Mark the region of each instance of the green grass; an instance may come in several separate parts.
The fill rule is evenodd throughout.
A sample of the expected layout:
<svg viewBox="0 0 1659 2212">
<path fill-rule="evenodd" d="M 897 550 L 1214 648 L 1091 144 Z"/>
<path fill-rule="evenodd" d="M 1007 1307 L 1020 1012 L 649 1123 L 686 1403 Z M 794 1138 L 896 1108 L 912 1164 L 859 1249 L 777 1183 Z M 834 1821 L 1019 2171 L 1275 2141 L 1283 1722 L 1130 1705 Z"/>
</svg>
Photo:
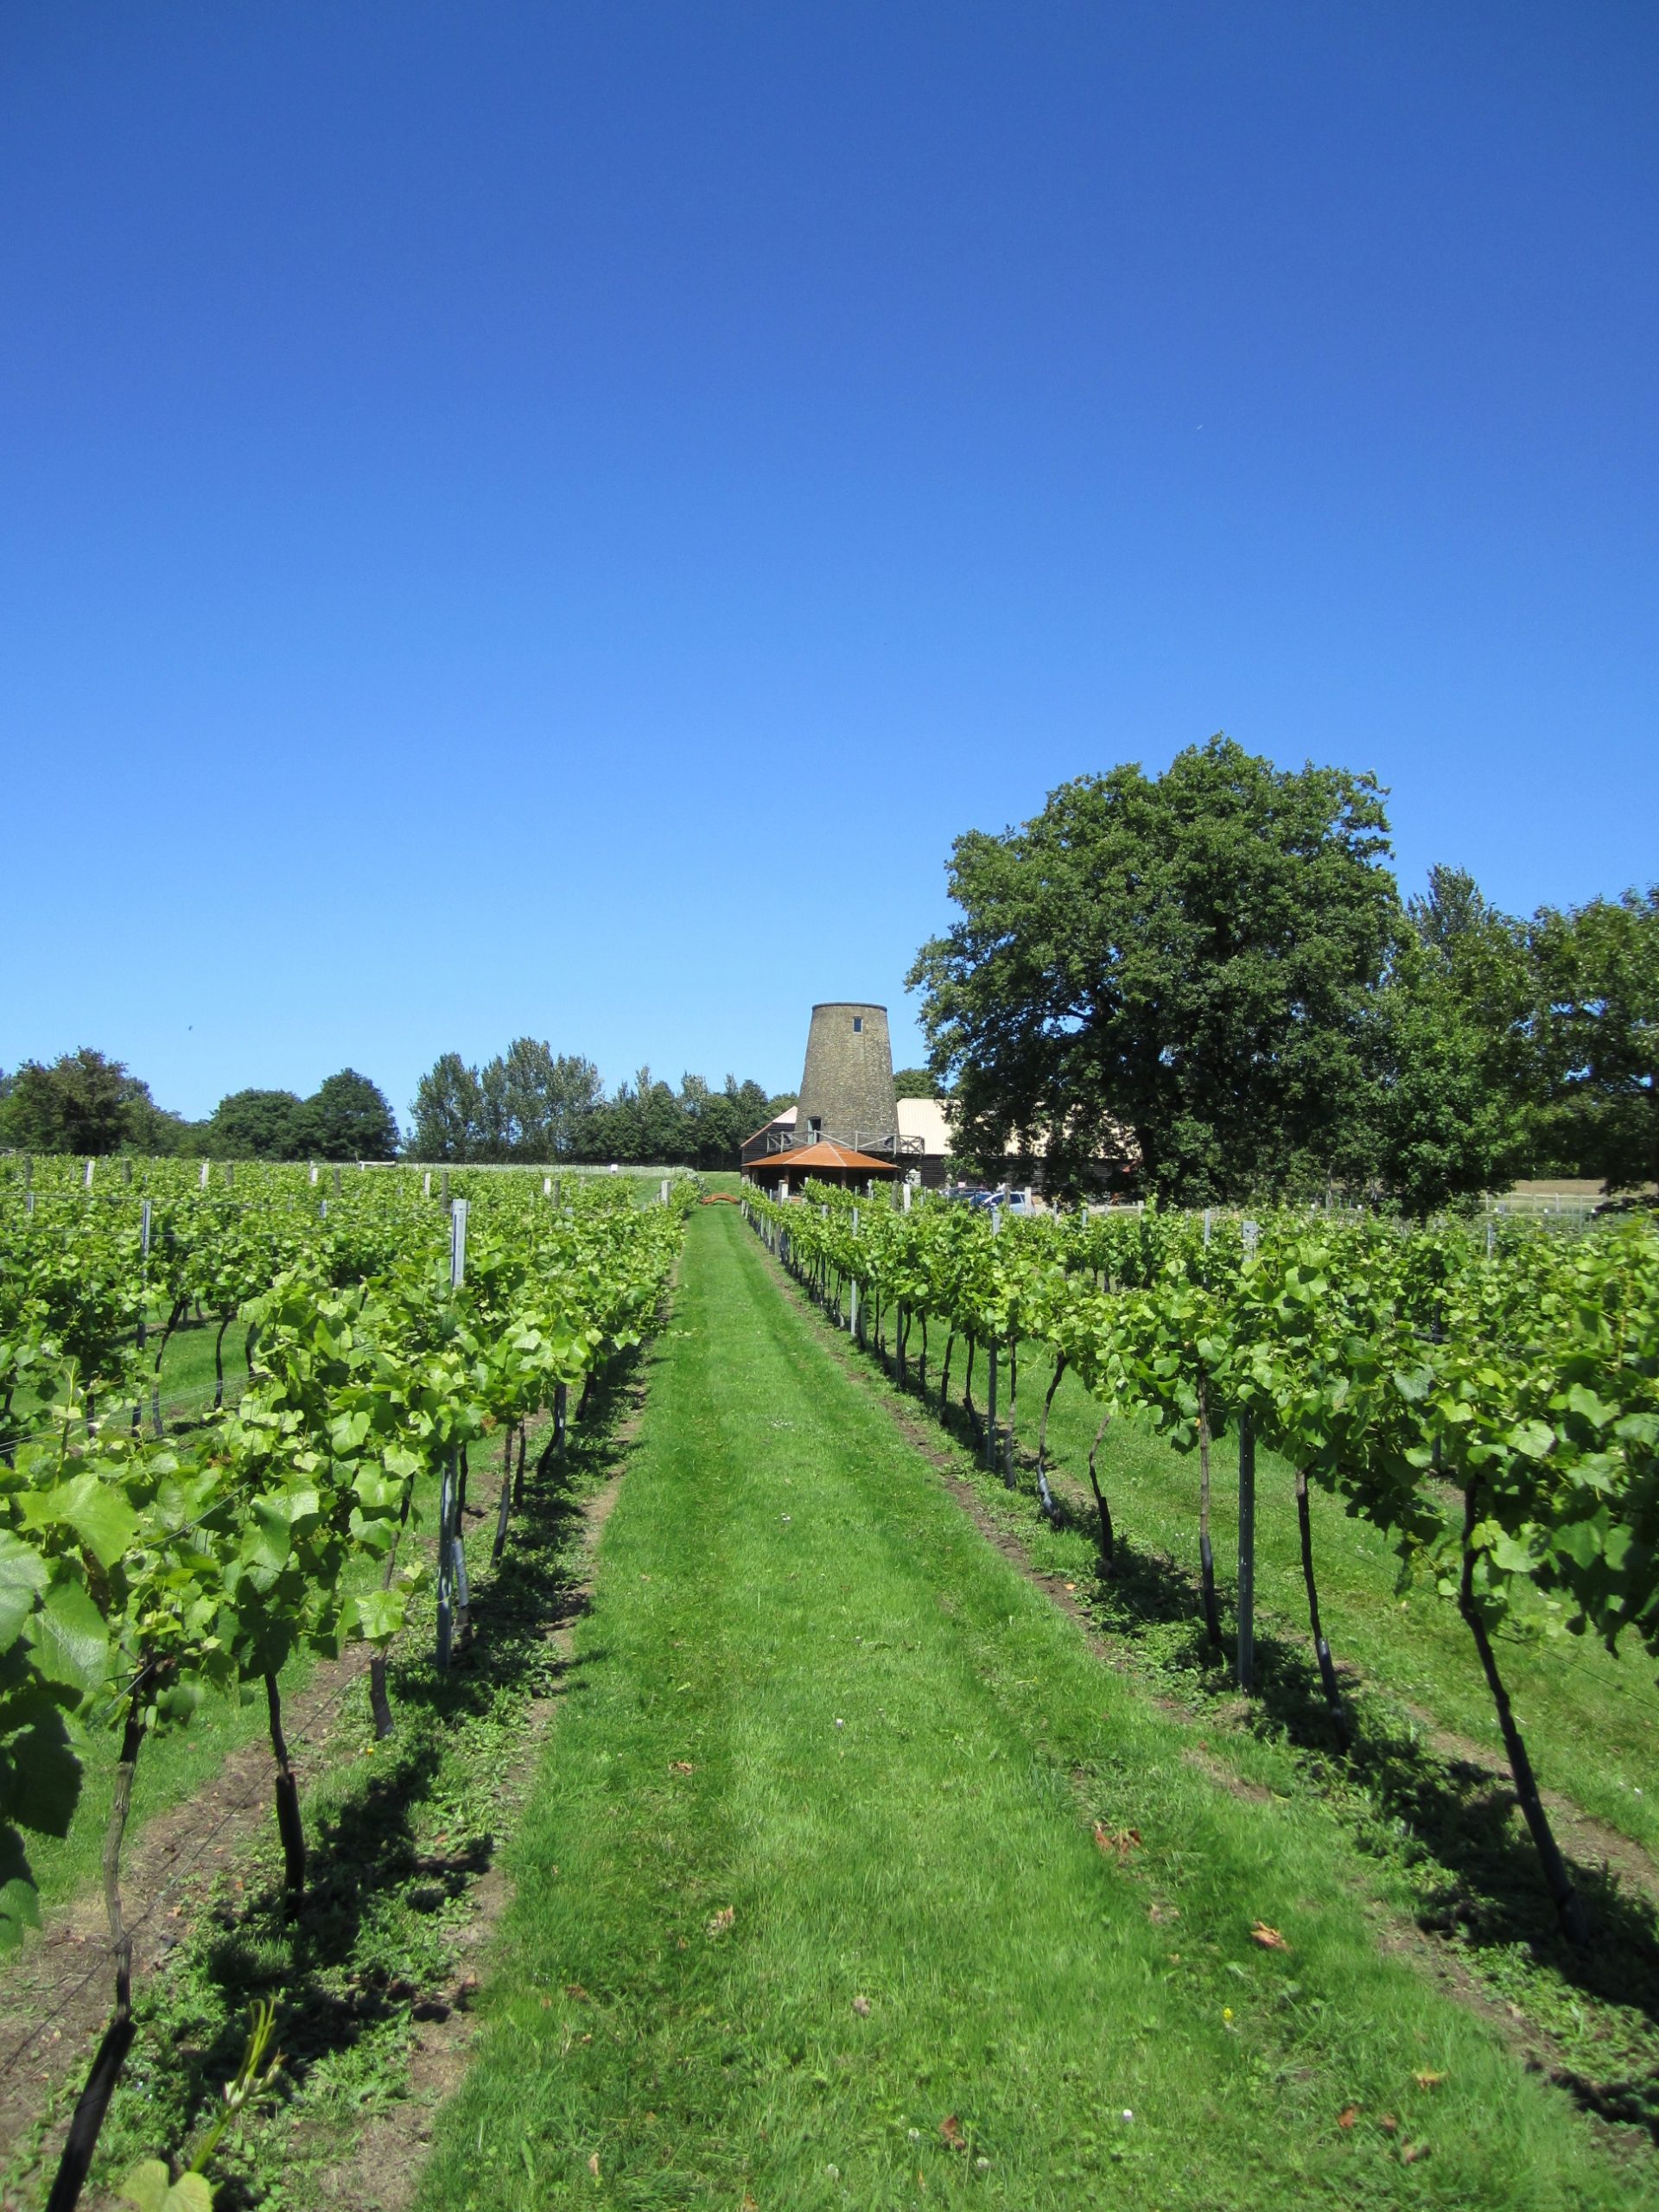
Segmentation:
<svg viewBox="0 0 1659 2212">
<path fill-rule="evenodd" d="M 215 1321 L 191 1319 L 179 1325 L 167 1339 L 161 1376 L 162 1412 L 168 1427 L 187 1427 L 211 1413 L 215 1387 L 214 1345 L 219 1326 Z M 232 1402 L 246 1382 L 246 1324 L 233 1320 L 224 1337 L 223 1360 L 226 1399 Z M 22 1393 L 14 1408 L 14 1425 L 20 1438 L 50 1434 L 53 1393 L 37 1394 Z M 145 1421 L 149 1419 L 150 1382 L 156 1345 L 167 1317 L 165 1307 L 154 1307 L 149 1315 L 149 1348 L 143 1362 L 143 1403 Z M 125 1418 L 125 1408 L 121 1411 L 105 1417 Z"/>
<path fill-rule="evenodd" d="M 216 1321 L 191 1321 L 176 1329 L 168 1341 L 163 1360 L 162 1380 L 164 1408 L 174 1404 L 205 1410 L 211 1407 L 214 1384 L 214 1341 L 219 1329 Z M 245 1350 L 247 1325 L 233 1320 L 224 1337 L 223 1358 L 227 1393 L 238 1392 L 246 1381 Z M 164 1312 L 154 1316 L 151 1327 L 156 1331 L 166 1322 Z"/>
<path fill-rule="evenodd" d="M 473 1912 L 523 1790 L 529 1752 L 562 1671 L 550 1631 L 574 1605 L 586 1560 L 582 1502 L 615 1468 L 618 1392 L 601 1386 L 562 1465 L 530 1487 L 499 1571 L 489 1567 L 493 1514 L 467 1521 L 476 1633 L 442 1676 L 431 1665 L 432 1593 L 429 1584 L 393 1656 L 391 1687 L 397 1727 L 390 1743 L 374 1742 L 362 1677 L 346 1692 L 337 1726 L 326 1741 L 296 1745 L 310 1856 L 306 1906 L 296 1919 L 285 1911 L 274 1821 L 265 1811 L 231 1867 L 213 1879 L 156 1968 L 154 1927 L 140 1936 L 136 1988 L 139 2035 L 112 2105 L 93 2177 L 96 2197 L 138 2157 L 181 2156 L 212 2114 L 241 2053 L 251 2002 L 274 1997 L 282 2070 L 213 2162 L 219 2212 L 298 2212 L 320 2202 L 321 2176 L 353 2164 L 366 2119 L 390 2113 L 397 2138 L 412 2138 L 411 2009 L 431 2018 L 465 2001 Z M 79 2091 L 79 2054 L 35 2126 L 0 2157 L 0 2203 L 36 2212 L 51 2176 L 42 2139 Z M 378 2174 L 356 2172 L 327 2199 L 355 2206 L 376 2201 L 353 2192 Z"/>
<path fill-rule="evenodd" d="M 887 1370 L 833 1338 L 862 1386 L 922 1431 L 976 1495 L 978 1512 L 1016 1539 L 1038 1571 L 1061 1580 L 1109 1639 L 1112 1662 L 1217 1737 L 1255 1738 L 1285 1755 L 1277 1787 L 1321 1801 L 1367 1857 L 1389 1861 L 1408 1897 L 1414 1918 L 1448 1946 L 1440 1956 L 1525 2033 L 1529 2054 L 1599 2113 L 1635 2124 L 1659 2140 L 1659 1943 L 1651 1861 L 1561 1799 L 1551 1814 L 1590 1909 L 1597 1938 L 1586 1950 L 1565 1943 L 1501 1760 L 1476 1761 L 1376 1678 L 1348 1677 L 1345 1695 L 1355 1740 L 1338 1747 L 1325 1710 L 1303 1622 L 1258 1605 L 1257 1691 L 1247 1700 L 1236 1692 L 1231 1618 L 1224 1651 L 1211 1652 L 1201 1630 L 1196 1575 L 1179 1558 L 1121 1534 L 1112 1576 L 1097 1574 L 1096 1514 L 1077 1485 L 1056 1474 L 1058 1515 L 1052 1524 L 1039 1507 L 1029 1449 L 1020 1453 L 1014 1487 L 984 1469 L 978 1440 L 956 1403 L 942 1427 L 931 1385 L 924 1408 L 915 1367 L 902 1400 Z M 1175 1512 L 1192 1510 L 1193 1466 L 1131 1428 L 1116 1439 L 1117 1476 L 1125 1462 L 1176 1482 Z M 1108 1473 L 1122 1520 L 1124 1487 Z M 1217 1467 L 1217 1484 L 1236 1471 L 1230 1459 Z M 1027 1414 L 1032 1404 L 1029 1371 L 1021 1380 Z"/>
<path fill-rule="evenodd" d="M 126 1834 L 127 1849 L 130 1849 L 149 1821 L 210 1784 L 228 1755 L 246 1740 L 266 1731 L 265 1707 L 262 1692 L 245 1704 L 222 1696 L 207 1701 L 188 1727 L 148 1742 L 137 1766 Z M 66 1837 L 29 1835 L 27 1841 L 29 1861 L 43 1904 L 49 1910 L 95 1886 L 112 1793 L 117 1744 L 113 1732 L 101 1732 L 87 1737 L 83 1745 L 84 1771 L 80 1795 Z M 315 1664 L 307 1656 L 294 1660 L 281 1677 L 285 1697 L 304 1688 Z"/>
<path fill-rule="evenodd" d="M 573 1688 L 511 1859 L 519 1885 L 486 1999 L 491 2026 L 470 2075 L 443 2116 L 420 2202 L 435 2212 L 556 2206 L 793 2208 L 970 2203 L 1012 2207 L 1624 2206 L 1659 2201 L 1649 2173 L 1618 2164 L 1569 2101 L 1526 2070 L 1490 2023 L 1406 1960 L 1387 1933 L 1408 1892 L 1388 1859 L 1363 1859 L 1328 1808 L 1300 1791 L 1285 1748 L 1247 1737 L 1206 1752 L 1191 1727 L 1091 1654 L 1078 1628 L 988 1546 L 806 1313 L 782 1293 L 734 1211 L 695 1215 L 672 1330 L 659 1350 L 640 1445 L 603 1548 L 595 1607 L 580 1630 Z M 1251 1940 L 1256 1921 L 1283 1931 L 1285 1951 Z"/>
<path fill-rule="evenodd" d="M 1584 1639 L 1529 1640 L 1513 1634 L 1500 1640 L 1500 1661 L 1541 1782 L 1650 1852 L 1659 1850 L 1659 1703 L 1650 1668 L 1633 1647 L 1621 1658 Z M 1403 1596 L 1396 1591 L 1398 1563 L 1380 1534 L 1316 1487 L 1311 1499 L 1316 1563 L 1325 1630 L 1338 1662 L 1358 1668 L 1395 1701 L 1399 1718 L 1409 1723 L 1410 1709 L 1501 1758 L 1502 1742 L 1470 1634 L 1456 1609 L 1423 1580 Z M 1127 1578 L 1120 1609 L 1192 1618 L 1192 1593 L 1155 1572 L 1154 1554 L 1193 1577 L 1198 1571 L 1198 1465 L 1147 1433 L 1119 1422 L 1109 1430 L 1097 1462 L 1120 1538 L 1141 1563 Z M 1273 1689 L 1274 1658 L 1292 1696 L 1310 1648 L 1291 1469 L 1272 1454 L 1258 1453 L 1256 1520 L 1257 1618 L 1267 1633 L 1268 1687 Z M 1049 1431 L 1050 1456 L 1072 1478 L 1087 1536 L 1070 1565 L 1085 1567 L 1093 1541 L 1094 1509 L 1086 1485 L 1087 1453 L 1101 1410 L 1069 1374 L 1056 1395 Z M 1236 1455 L 1230 1438 L 1214 1453 L 1212 1526 L 1224 1600 L 1230 1608 L 1236 1547 Z M 1047 1357 L 1035 1352 L 1020 1361 L 1020 1436 L 1034 1449 L 1040 1398 L 1053 1371 Z M 957 1346 L 952 1393 L 958 1395 L 963 1349 Z M 1188 1637 L 1187 1655 L 1195 1664 L 1203 1656 Z M 976 1398 L 985 1395 L 982 1357 Z"/>
</svg>

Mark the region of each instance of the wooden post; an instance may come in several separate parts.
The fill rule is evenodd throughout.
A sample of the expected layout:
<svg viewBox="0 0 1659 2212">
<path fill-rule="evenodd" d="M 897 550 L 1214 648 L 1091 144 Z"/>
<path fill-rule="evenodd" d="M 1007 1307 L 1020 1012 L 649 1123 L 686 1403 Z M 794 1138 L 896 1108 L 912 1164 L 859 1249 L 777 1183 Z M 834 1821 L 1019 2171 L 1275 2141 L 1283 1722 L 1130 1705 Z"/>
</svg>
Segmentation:
<svg viewBox="0 0 1659 2212">
<path fill-rule="evenodd" d="M 995 1339 L 988 1339 L 987 1346 L 989 1365 L 989 1375 L 984 1456 L 984 1464 L 988 1469 L 995 1466 L 997 1405 L 997 1350 Z"/>
</svg>

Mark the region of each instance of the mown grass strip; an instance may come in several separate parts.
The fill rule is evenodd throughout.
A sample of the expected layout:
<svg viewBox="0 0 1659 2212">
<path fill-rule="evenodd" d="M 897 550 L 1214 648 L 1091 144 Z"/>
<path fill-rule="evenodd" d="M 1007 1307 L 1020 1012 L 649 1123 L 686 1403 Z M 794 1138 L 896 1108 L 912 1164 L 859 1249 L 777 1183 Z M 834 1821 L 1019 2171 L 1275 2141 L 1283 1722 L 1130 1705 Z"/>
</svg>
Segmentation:
<svg viewBox="0 0 1659 2212">
<path fill-rule="evenodd" d="M 1541 1783 L 1659 1856 L 1659 1693 L 1634 1646 L 1616 1658 L 1589 1639 L 1504 1637 L 1501 1661 Z M 1498 1760 L 1503 1745 L 1468 1627 L 1426 1578 L 1404 1593 L 1396 1588 L 1398 1563 L 1380 1534 L 1315 1484 L 1311 1503 L 1322 1611 L 1337 1660 L 1360 1669 L 1386 1690 Z M 1197 1571 L 1198 1465 L 1126 1421 L 1109 1427 L 1099 1454 L 1100 1478 L 1122 1535 L 1144 1560 L 1154 1552 Z M 1283 1642 L 1305 1649 L 1307 1637 L 1292 1470 L 1272 1454 L 1258 1453 L 1255 1520 L 1257 1607 L 1266 1626 Z M 1049 1427 L 1050 1453 L 1086 1494 L 1086 1458 L 1102 1410 L 1070 1374 L 1057 1390 Z M 1213 1525 L 1222 1598 L 1230 1608 L 1236 1540 L 1236 1454 L 1230 1437 L 1215 1451 Z M 1033 1447 L 1040 1402 L 1053 1372 L 1051 1360 L 1031 1346 L 1020 1361 L 1020 1434 Z M 1148 1587 L 1142 1598 L 1155 1607 L 1159 1594 Z"/>
<path fill-rule="evenodd" d="M 658 1358 L 640 1447 L 606 1539 L 594 1610 L 581 1631 L 572 1695 L 513 1855 L 519 1891 L 486 2000 L 493 2024 L 466 2086 L 447 2111 L 422 2199 L 429 2208 L 912 2205 L 1229 2207 L 1351 2203 L 1583 2207 L 1656 2202 L 1649 2175 L 1617 2164 L 1567 2100 L 1527 2073 L 1491 2025 L 1379 1943 L 1366 1871 L 1323 1809 L 1244 1778 L 1230 1789 L 1192 1758 L 1192 1734 L 1097 1661 L 1078 1630 L 989 1547 L 776 1283 L 735 1216 L 713 1208 L 694 1220 L 675 1320 Z"/>
</svg>

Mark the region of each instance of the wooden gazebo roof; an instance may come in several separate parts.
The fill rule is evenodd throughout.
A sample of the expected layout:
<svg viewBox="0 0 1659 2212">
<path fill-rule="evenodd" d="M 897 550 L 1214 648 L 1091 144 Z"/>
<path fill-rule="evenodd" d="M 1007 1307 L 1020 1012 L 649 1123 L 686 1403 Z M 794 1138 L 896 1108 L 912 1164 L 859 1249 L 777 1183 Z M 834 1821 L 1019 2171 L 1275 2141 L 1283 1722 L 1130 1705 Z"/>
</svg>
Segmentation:
<svg viewBox="0 0 1659 2212">
<path fill-rule="evenodd" d="M 760 1177 L 773 1168 L 789 1173 L 838 1173 L 893 1174 L 899 1171 L 895 1162 L 872 1156 L 831 1141 L 820 1140 L 806 1146 L 761 1155 L 749 1162 L 746 1172 Z"/>
</svg>

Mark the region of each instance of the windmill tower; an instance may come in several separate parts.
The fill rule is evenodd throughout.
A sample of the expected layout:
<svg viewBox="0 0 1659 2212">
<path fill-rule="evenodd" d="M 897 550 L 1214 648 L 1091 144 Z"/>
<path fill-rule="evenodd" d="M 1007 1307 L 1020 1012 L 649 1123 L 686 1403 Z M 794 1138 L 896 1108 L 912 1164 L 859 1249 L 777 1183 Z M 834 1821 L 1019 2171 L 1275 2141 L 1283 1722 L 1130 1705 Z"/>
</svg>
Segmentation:
<svg viewBox="0 0 1659 2212">
<path fill-rule="evenodd" d="M 887 1013 L 884 1005 L 835 1001 L 813 1006 L 793 1139 L 798 1147 L 823 1139 L 868 1153 L 897 1152 L 897 1120 Z"/>
</svg>

